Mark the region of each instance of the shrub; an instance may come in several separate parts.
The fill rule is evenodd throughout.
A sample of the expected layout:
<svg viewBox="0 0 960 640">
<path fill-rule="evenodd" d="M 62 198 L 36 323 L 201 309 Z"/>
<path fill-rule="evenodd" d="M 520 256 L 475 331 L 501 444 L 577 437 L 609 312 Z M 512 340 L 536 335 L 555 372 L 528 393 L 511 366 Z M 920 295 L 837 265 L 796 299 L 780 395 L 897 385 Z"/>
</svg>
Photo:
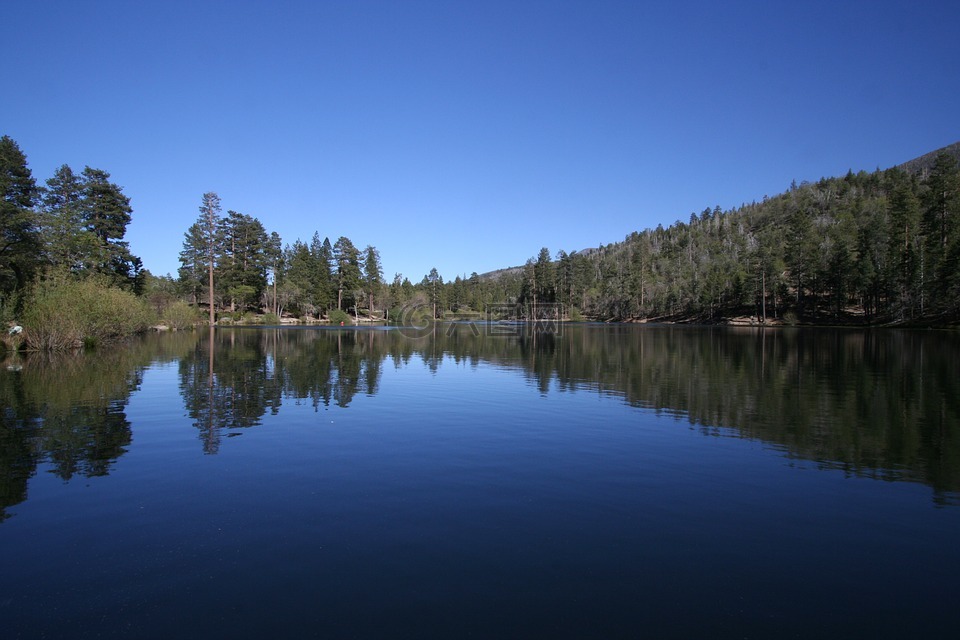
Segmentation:
<svg viewBox="0 0 960 640">
<path fill-rule="evenodd" d="M 281 324 L 281 321 L 278 315 L 274 313 L 265 313 L 262 317 L 262 324 L 266 325 L 273 326 Z"/>
<path fill-rule="evenodd" d="M 21 297 L 17 291 L 6 295 L 0 293 L 0 322 L 4 328 L 11 322 L 18 322 L 18 313 L 20 310 Z"/>
<path fill-rule="evenodd" d="M 7 296 L 0 294 L 0 351 L 7 349 L 15 351 L 19 349 L 22 343 L 22 334 L 11 335 L 8 328 L 14 324 L 21 324 L 17 315 L 20 299 L 18 292 L 14 292 Z"/>
<path fill-rule="evenodd" d="M 63 349 L 74 348 L 128 336 L 147 329 L 155 317 L 148 304 L 131 293 L 109 286 L 94 279 L 75 281 L 68 278 L 56 278 L 36 283 L 26 300 L 23 317 L 24 334 L 27 345 L 34 349 Z"/>
<path fill-rule="evenodd" d="M 345 312 L 336 308 L 328 313 L 328 318 L 331 323 L 339 325 L 340 324 L 348 325 L 353 324 L 351 317 Z"/>
<path fill-rule="evenodd" d="M 180 330 L 192 327 L 200 321 L 200 315 L 198 309 L 182 301 L 175 301 L 167 306 L 162 315 L 163 322 L 172 329 Z"/>
</svg>

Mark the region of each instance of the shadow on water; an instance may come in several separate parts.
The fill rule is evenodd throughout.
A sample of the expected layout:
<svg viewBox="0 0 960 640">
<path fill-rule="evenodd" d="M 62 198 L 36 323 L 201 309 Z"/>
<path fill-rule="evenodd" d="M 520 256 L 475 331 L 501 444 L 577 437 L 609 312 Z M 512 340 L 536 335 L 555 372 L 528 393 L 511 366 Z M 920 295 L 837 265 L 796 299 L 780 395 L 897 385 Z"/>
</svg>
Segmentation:
<svg viewBox="0 0 960 640">
<path fill-rule="evenodd" d="M 683 418 L 705 435 L 756 439 L 823 468 L 839 468 L 852 475 L 926 483 L 938 504 L 957 504 L 960 491 L 960 379 L 956 375 L 960 338 L 954 333 L 889 331 L 780 330 L 638 326 L 563 326 L 561 335 L 529 332 L 520 325 L 506 335 L 470 326 L 438 325 L 436 330 L 412 337 L 397 330 L 249 328 L 150 335 L 123 348 L 52 357 L 40 354 L 8 358 L 0 370 L 0 510 L 25 500 L 28 480 L 42 463 L 61 479 L 104 475 L 131 442 L 131 426 L 124 411 L 129 398 L 140 386 L 144 370 L 157 362 L 177 363 L 180 397 L 205 453 L 216 455 L 225 439 L 261 424 L 264 415 L 280 413 L 284 401 L 320 407 L 348 407 L 360 397 L 378 393 L 384 367 L 400 368 L 419 361 L 436 373 L 446 364 L 489 365 L 520 372 L 543 394 L 585 391 L 619 398 L 627 404 Z"/>
</svg>

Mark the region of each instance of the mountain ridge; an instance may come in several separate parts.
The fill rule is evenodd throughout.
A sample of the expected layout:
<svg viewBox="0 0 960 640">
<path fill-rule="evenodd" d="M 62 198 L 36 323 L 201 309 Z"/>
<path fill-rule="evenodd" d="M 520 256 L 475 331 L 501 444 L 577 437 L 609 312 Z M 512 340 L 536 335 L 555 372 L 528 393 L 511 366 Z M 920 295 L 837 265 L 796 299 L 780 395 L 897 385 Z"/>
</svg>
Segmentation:
<svg viewBox="0 0 960 640">
<path fill-rule="evenodd" d="M 924 179 L 933 166 L 937 157 L 942 153 L 946 153 L 960 162 L 960 140 L 953 143 L 929 152 L 905 162 L 883 169 L 879 169 L 875 172 L 880 172 L 894 168 L 899 168 L 910 174 L 914 174 Z M 494 270 L 478 274 L 480 280 L 495 280 L 505 276 L 519 274 L 524 268 L 523 264 Z M 600 250 L 598 246 L 573 251 L 579 255 L 588 256 Z M 623 242 L 622 240 L 609 243 L 614 245 Z M 775 197 L 784 195 L 785 191 Z M 630 231 L 627 235 L 635 231 Z"/>
</svg>

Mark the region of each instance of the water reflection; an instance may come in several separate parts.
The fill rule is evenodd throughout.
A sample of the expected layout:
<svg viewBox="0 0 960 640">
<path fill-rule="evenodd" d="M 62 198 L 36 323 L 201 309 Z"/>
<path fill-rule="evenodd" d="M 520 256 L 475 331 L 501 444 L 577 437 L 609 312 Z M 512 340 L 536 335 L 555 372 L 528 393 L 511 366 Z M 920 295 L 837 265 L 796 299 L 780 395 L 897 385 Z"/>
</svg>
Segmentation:
<svg viewBox="0 0 960 640">
<path fill-rule="evenodd" d="M 457 364 L 491 363 L 522 372 L 542 393 L 586 390 L 620 397 L 632 405 L 681 415 L 705 434 L 741 436 L 771 443 L 825 468 L 841 468 L 854 475 L 925 482 L 934 488 L 938 502 L 960 489 L 960 380 L 953 374 L 960 348 L 956 334 L 934 332 L 728 329 L 697 329 L 685 327 L 566 327 L 562 335 L 523 333 L 493 336 L 454 324 L 416 341 L 392 330 L 236 330 L 217 333 L 216 419 L 196 423 L 215 452 L 220 432 L 255 425 L 267 410 L 277 412 L 283 399 L 308 400 L 315 406 L 349 406 L 357 392 L 375 395 L 386 360 L 401 368 L 416 356 L 432 371 L 439 371 L 446 359 Z M 195 383 L 207 346 L 198 343 L 195 358 L 180 362 L 186 406 L 198 407 Z"/>
<path fill-rule="evenodd" d="M 305 331 L 273 329 L 269 330 L 219 330 L 197 340 L 192 351 L 181 359 L 179 365 L 180 391 L 189 416 L 199 431 L 205 453 L 216 454 L 223 435 L 238 435 L 242 429 L 259 425 L 266 412 L 277 414 L 284 399 L 309 402 L 316 408 L 333 405 L 347 408 L 357 393 L 375 394 L 379 385 L 382 363 L 388 354 L 378 340 L 383 334 L 353 331 Z"/>
<path fill-rule="evenodd" d="M 960 340 L 956 334 L 933 332 L 723 329 L 619 326 L 566 326 L 561 336 L 545 334 L 489 335 L 468 325 L 452 325 L 418 339 L 381 329 L 225 329 L 149 337 L 128 347 L 53 358 L 37 355 L 9 360 L 0 369 L 0 517 L 4 508 L 25 500 L 28 480 L 42 463 L 64 480 L 105 474 L 130 444 L 132 427 L 124 412 L 130 395 L 140 387 L 144 370 L 154 362 L 178 362 L 179 394 L 205 454 L 217 454 L 225 438 L 261 424 L 266 413 L 277 414 L 285 401 L 320 407 L 348 407 L 360 397 L 377 395 L 386 365 L 401 368 L 418 361 L 435 373 L 447 364 L 489 364 L 522 373 L 542 394 L 584 391 L 617 397 L 632 405 L 681 416 L 704 434 L 751 438 L 769 443 L 817 466 L 883 479 L 920 481 L 932 487 L 937 503 L 955 502 L 960 486 L 960 381 L 955 373 Z"/>
<path fill-rule="evenodd" d="M 38 464 L 47 462 L 51 473 L 66 481 L 76 476 L 87 477 L 106 475 L 113 461 L 123 454 L 131 441 L 131 425 L 125 414 L 125 407 L 131 393 L 139 387 L 145 362 L 137 360 L 137 351 L 116 350 L 93 357 L 81 355 L 34 355 L 28 358 L 15 357 L 4 362 L 0 376 L 0 477 L 0 521 L 8 516 L 4 509 L 25 499 L 28 479 L 35 473 Z"/>
</svg>

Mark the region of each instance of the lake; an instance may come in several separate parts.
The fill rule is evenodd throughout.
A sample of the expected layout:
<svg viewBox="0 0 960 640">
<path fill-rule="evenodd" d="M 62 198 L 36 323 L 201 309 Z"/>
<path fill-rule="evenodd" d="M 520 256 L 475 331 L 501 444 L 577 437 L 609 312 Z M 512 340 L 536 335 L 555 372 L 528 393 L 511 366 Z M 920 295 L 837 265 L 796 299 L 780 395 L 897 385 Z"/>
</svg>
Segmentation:
<svg viewBox="0 0 960 640">
<path fill-rule="evenodd" d="M 462 323 L 417 328 L 227 328 L 146 336 L 132 344 L 75 355 L 6 357 L 0 378 L 0 638 L 342 637 L 361 638 L 583 638 L 587 637 L 886 638 L 951 636 L 960 626 L 960 334 L 934 331 L 724 328 L 574 324 L 543 328 Z"/>
</svg>

